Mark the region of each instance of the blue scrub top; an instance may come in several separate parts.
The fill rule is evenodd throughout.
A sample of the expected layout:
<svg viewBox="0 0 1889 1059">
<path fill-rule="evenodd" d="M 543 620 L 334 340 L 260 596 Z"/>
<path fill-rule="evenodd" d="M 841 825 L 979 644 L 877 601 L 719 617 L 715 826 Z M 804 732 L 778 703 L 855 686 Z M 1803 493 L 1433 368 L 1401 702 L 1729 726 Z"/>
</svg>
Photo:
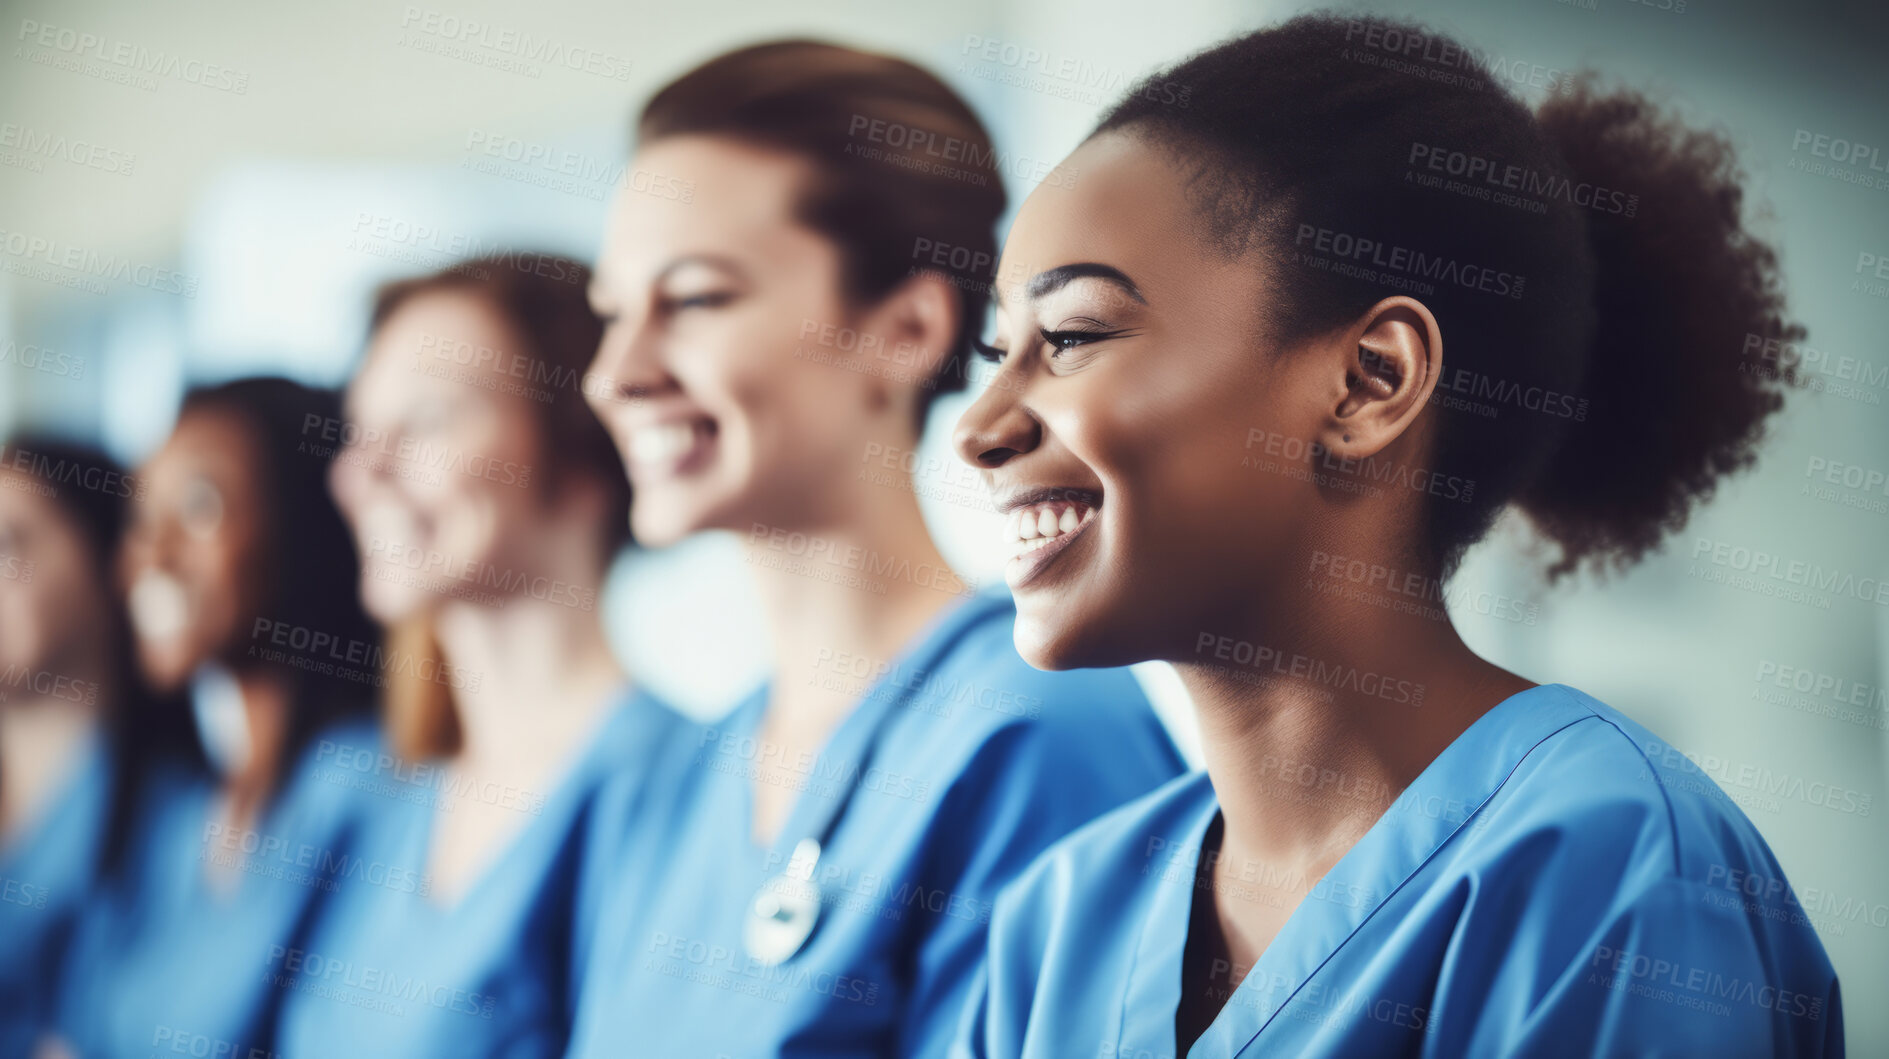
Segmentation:
<svg viewBox="0 0 1889 1059">
<path fill-rule="evenodd" d="M 201 770 L 166 767 L 154 771 L 139 793 L 140 811 L 121 876 L 82 915 L 62 976 L 57 1029 L 74 1053 L 87 1059 L 172 1054 L 217 1055 L 243 1059 L 265 1056 L 283 993 L 272 974 L 285 948 L 294 945 L 344 869 L 358 798 L 322 761 L 323 746 L 376 739 L 372 725 L 350 723 L 333 726 L 315 737 L 284 776 L 278 791 L 251 828 L 232 828 L 212 819 L 219 785 Z M 227 871 L 213 883 L 205 868 L 212 865 Z"/>
<path fill-rule="evenodd" d="M 289 981 L 275 1054 L 283 1059 L 335 1056 L 551 1058 L 566 1045 L 572 1008 L 570 969 L 576 881 L 581 842 L 600 782 L 614 774 L 632 783 L 648 771 L 648 755 L 689 722 L 640 691 L 619 701 L 548 792 L 456 790 L 443 784 L 437 766 L 400 766 L 400 775 L 379 774 L 385 793 L 355 849 L 370 869 L 346 880 L 303 946 L 283 960 Z M 425 870 L 437 813 L 469 797 L 508 798 L 528 818 L 493 860 L 450 905 L 431 898 Z"/>
<path fill-rule="evenodd" d="M 28 1056 L 42 1033 L 52 1022 L 53 984 L 74 925 L 94 881 L 107 825 L 112 782 L 110 757 L 102 740 L 95 734 L 78 749 L 72 768 L 37 819 L 29 822 L 0 853 L 0 1056 Z"/>
<path fill-rule="evenodd" d="M 869 666 L 834 659 L 835 678 L 875 680 L 817 757 L 799 767 L 800 790 L 776 841 L 764 848 L 753 844 L 751 771 L 768 752 L 756 735 L 768 697 L 763 688 L 718 724 L 698 728 L 669 752 L 667 783 L 628 808 L 600 817 L 590 854 L 602 896 L 587 912 L 588 953 L 571 1056 L 923 1056 L 944 1054 L 982 955 L 995 894 L 1043 848 L 1081 823 L 1154 788 L 1181 771 L 1182 763 L 1132 675 L 1119 669 L 1045 673 L 1025 665 L 1012 646 L 1013 605 L 1007 593 L 988 593 L 955 604 L 875 679 Z M 743 928 L 760 886 L 783 871 L 801 839 L 819 836 L 825 817 L 834 821 L 813 877 L 822 895 L 813 932 L 795 955 L 771 967 L 749 957 Z"/>
<path fill-rule="evenodd" d="M 1208 988 L 1232 990 L 1229 1000 L 1188 1056 L 1534 1055 L 1841 1056 L 1843 1041 L 1838 983 L 1818 938 L 1792 903 L 1782 871 L 1754 827 L 1710 779 L 1642 727 L 1579 691 L 1553 684 L 1522 691 L 1481 717 L 1440 755 L 1304 899 L 1251 969 L 1218 968 Z M 1039 861 L 998 904 L 982 995 L 968 1008 L 956 1056 L 1079 1056 L 1113 1059 L 1172 1057 L 1198 857 L 1220 807 L 1204 772 L 1183 779 L 1071 836 Z"/>
</svg>

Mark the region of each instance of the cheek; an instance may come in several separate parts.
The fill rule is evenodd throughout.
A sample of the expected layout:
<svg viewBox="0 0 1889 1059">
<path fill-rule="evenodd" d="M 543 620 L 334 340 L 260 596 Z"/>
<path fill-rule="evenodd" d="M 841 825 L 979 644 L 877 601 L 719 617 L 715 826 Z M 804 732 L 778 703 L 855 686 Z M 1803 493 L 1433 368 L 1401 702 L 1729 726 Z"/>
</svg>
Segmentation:
<svg viewBox="0 0 1889 1059">
<path fill-rule="evenodd" d="M 34 666 L 45 652 L 44 644 L 53 633 L 50 600 L 30 585 L 10 584 L 0 587 L 0 660 L 4 660 L 6 666 Z"/>
<path fill-rule="evenodd" d="M 92 635 L 102 617 L 100 604 L 105 598 L 105 592 L 93 574 L 77 561 L 67 561 L 69 557 L 61 557 L 37 564 L 31 583 L 21 586 L 25 589 L 22 603 L 28 614 L 50 635 L 62 640 L 70 637 Z"/>
<path fill-rule="evenodd" d="M 781 320 L 831 319 L 835 309 L 824 309 L 825 316 L 806 311 L 805 306 L 779 305 L 745 323 L 740 338 L 721 349 L 697 374 L 698 388 L 689 394 L 716 418 L 723 441 L 742 454 L 750 478 L 779 481 L 817 465 L 825 466 L 853 434 L 863 405 L 862 390 L 869 355 L 801 341 L 795 326 L 783 326 Z"/>
<path fill-rule="evenodd" d="M 1109 386 L 1111 399 L 1089 402 L 1067 444 L 1101 479 L 1114 533 L 1111 573 L 1117 585 L 1150 602 L 1167 594 L 1169 585 L 1186 595 L 1226 581 L 1260 560 L 1279 523 L 1295 510 L 1296 478 L 1260 472 L 1249 458 L 1248 438 L 1264 411 L 1257 395 L 1265 392 L 1242 372 L 1202 373 L 1190 378 L 1141 379 Z"/>
<path fill-rule="evenodd" d="M 400 504 L 407 508 L 421 534 L 430 531 L 439 549 L 452 559 L 462 561 L 491 561 L 493 552 L 527 528 L 541 476 L 545 473 L 539 449 L 533 443 L 538 426 L 525 409 L 487 407 L 468 411 L 459 429 L 443 440 L 441 448 L 448 456 L 439 462 L 435 474 L 397 483 Z"/>
<path fill-rule="evenodd" d="M 708 362 L 702 374 L 706 376 L 700 399 L 706 406 L 718 400 L 723 408 L 710 410 L 719 416 L 729 414 L 753 428 L 789 416 L 796 402 L 791 395 L 818 364 L 806 358 L 790 334 L 772 323 L 756 324 Z"/>
<path fill-rule="evenodd" d="M 420 486 L 402 493 L 411 500 L 403 505 L 404 526 L 394 522 L 392 532 L 403 538 L 397 543 L 408 551 L 424 554 L 439 553 L 428 562 L 440 560 L 454 564 L 491 562 L 495 545 L 504 535 L 503 514 L 506 510 L 506 489 L 462 472 L 441 472 L 445 480 L 436 486 Z"/>
<path fill-rule="evenodd" d="M 795 348 L 792 328 L 782 323 L 783 315 L 791 315 L 791 309 L 773 303 L 755 301 L 717 311 L 702 311 L 696 318 L 678 326 L 666 365 L 687 398 L 718 418 L 753 404 L 756 392 L 773 372 L 794 359 Z"/>
<path fill-rule="evenodd" d="M 870 413 L 866 388 L 873 366 L 862 359 L 870 354 L 852 353 L 844 361 L 831 364 L 810 363 L 804 360 L 789 360 L 773 373 L 766 394 L 756 397 L 766 401 L 766 420 L 756 419 L 764 427 L 758 459 L 789 457 L 795 462 L 816 465 L 823 478 L 835 468 L 859 462 L 861 454 L 856 447 L 862 423 Z"/>
<path fill-rule="evenodd" d="M 270 572 L 268 564 L 295 562 L 299 557 L 273 553 L 254 526 L 238 526 L 221 538 L 190 548 L 184 559 L 199 575 L 202 592 L 201 635 L 207 642 L 220 642 L 229 636 L 243 615 L 278 617 L 261 613 L 268 604 L 263 597 L 265 580 Z"/>
<path fill-rule="evenodd" d="M 471 518 L 467 518 L 466 533 L 479 535 L 476 540 L 468 540 L 468 546 L 478 552 L 472 558 L 514 570 L 532 565 L 541 547 L 540 543 L 553 530 L 546 522 L 540 493 L 537 489 L 487 482 L 469 487 L 466 508 Z"/>
<path fill-rule="evenodd" d="M 1095 400 L 1085 401 L 1064 429 L 1051 422 L 1050 430 L 1061 435 L 1074 455 L 1089 467 L 1103 484 L 1105 508 L 1113 504 L 1124 523 L 1146 531 L 1184 534 L 1206 528 L 1199 521 L 1210 517 L 1215 501 L 1238 481 L 1239 441 L 1244 432 L 1243 418 L 1164 381 L 1135 382 L 1131 385 L 1111 385 Z"/>
</svg>

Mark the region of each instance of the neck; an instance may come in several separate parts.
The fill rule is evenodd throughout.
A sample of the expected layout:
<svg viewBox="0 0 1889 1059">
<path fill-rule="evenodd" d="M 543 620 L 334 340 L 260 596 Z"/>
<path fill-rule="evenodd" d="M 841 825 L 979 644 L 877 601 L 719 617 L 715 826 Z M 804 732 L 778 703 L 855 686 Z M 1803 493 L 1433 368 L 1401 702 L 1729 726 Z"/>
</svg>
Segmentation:
<svg viewBox="0 0 1889 1059">
<path fill-rule="evenodd" d="M 931 538 L 908 480 L 906 489 L 865 481 L 849 482 L 848 496 L 828 507 L 846 516 L 789 525 L 756 526 L 745 537 L 746 559 L 758 588 L 774 648 L 770 709 L 775 724 L 817 729 L 850 711 L 866 688 L 854 675 L 863 669 L 882 673 L 930 621 L 963 596 L 969 586 L 952 572 Z M 815 685 L 842 686 L 842 694 L 804 695 L 794 691 Z"/>
<path fill-rule="evenodd" d="M 20 826 L 37 817 L 73 766 L 81 749 L 99 726 L 97 699 L 78 701 L 49 694 L 24 699 L 14 698 L 0 705 L 0 836 L 11 837 Z"/>
<path fill-rule="evenodd" d="M 291 764 L 282 760 L 287 748 L 291 711 L 288 689 L 277 675 L 263 669 L 250 669 L 233 674 L 241 693 L 250 744 L 244 763 L 237 771 L 223 778 L 223 793 L 230 806 L 231 816 L 238 821 L 250 819 L 276 788 L 281 775 Z"/>
<path fill-rule="evenodd" d="M 1260 863 L 1304 871 L 1313 880 L 1328 871 L 1439 754 L 1489 708 L 1532 684 L 1478 657 L 1465 645 L 1436 602 L 1430 616 L 1419 616 L 1300 586 L 1268 599 L 1266 614 L 1293 616 L 1288 623 L 1261 619 L 1228 636 L 1201 636 L 1196 657 L 1176 666 L 1198 709 L 1207 770 L 1221 804 L 1224 824 L 1220 864 Z"/>
<path fill-rule="evenodd" d="M 440 608 L 434 630 L 445 659 L 455 669 L 478 678 L 452 692 L 463 739 L 459 762 L 537 762 L 561 755 L 590 732 L 628 677 L 607 644 L 597 611 L 522 596 L 509 598 L 501 608 L 461 600 Z"/>
</svg>

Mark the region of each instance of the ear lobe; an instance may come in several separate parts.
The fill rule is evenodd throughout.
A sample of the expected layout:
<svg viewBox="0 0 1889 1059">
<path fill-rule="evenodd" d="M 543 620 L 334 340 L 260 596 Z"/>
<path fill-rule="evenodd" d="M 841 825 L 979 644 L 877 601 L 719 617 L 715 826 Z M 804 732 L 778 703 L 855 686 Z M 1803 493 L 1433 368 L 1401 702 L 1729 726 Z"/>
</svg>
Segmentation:
<svg viewBox="0 0 1889 1059">
<path fill-rule="evenodd" d="M 1350 458 L 1367 458 L 1377 454 L 1401 436 L 1426 405 L 1441 367 L 1441 335 L 1434 317 L 1422 303 L 1400 296 L 1381 301 L 1362 316 L 1345 345 L 1344 388 L 1321 443 L 1333 453 Z"/>
</svg>

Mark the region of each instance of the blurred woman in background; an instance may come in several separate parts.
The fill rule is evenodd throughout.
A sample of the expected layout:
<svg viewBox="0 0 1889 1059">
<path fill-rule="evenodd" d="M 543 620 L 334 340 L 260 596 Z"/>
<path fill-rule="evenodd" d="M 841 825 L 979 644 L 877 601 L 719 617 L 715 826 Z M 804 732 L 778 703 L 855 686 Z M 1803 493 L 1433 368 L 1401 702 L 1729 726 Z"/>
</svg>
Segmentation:
<svg viewBox="0 0 1889 1059">
<path fill-rule="evenodd" d="M 588 271 L 573 261 L 523 254 L 465 262 L 441 273 L 388 286 L 375 299 L 366 357 L 348 390 L 346 438 L 330 482 L 365 559 L 358 590 L 371 615 L 392 630 L 387 725 L 393 758 L 349 747 L 342 766 L 384 794 L 353 851 L 371 867 L 365 878 L 346 879 L 297 968 L 308 986 L 293 992 L 277 1048 L 287 1055 L 554 1056 L 565 1048 L 571 1004 L 572 925 L 579 846 L 599 783 L 613 773 L 632 783 L 649 772 L 648 755 L 682 719 L 630 683 L 606 641 L 598 600 L 610 563 L 627 538 L 629 493 L 621 462 L 583 399 L 584 371 L 602 330 L 584 300 Z"/>
<path fill-rule="evenodd" d="M 724 54 L 667 85 L 643 110 L 629 175 L 613 206 L 591 299 L 606 324 L 591 398 L 630 469 L 637 537 L 658 545 L 711 529 L 739 533 L 763 600 L 773 655 L 770 682 L 664 759 L 676 774 L 676 806 L 598 831 L 588 854 L 603 868 L 572 1053 L 584 1055 L 933 1055 L 943 1050 L 984 950 L 984 922 L 998 889 L 1052 839 L 1179 772 L 1180 761 L 1130 673 L 1038 674 L 1015 654 L 1008 593 L 978 592 L 950 570 L 927 531 L 909 469 L 933 398 L 963 385 L 965 344 L 982 321 L 1004 195 L 990 138 L 965 103 L 933 75 L 899 59 L 813 42 L 781 42 Z"/>
<path fill-rule="evenodd" d="M 189 765 L 196 745 L 183 704 L 151 696 L 136 672 L 129 631 L 116 585 L 115 558 L 127 508 L 140 497 L 139 484 L 101 452 L 48 438 L 22 436 L 0 447 L 0 887 L 0 1055 L 27 1055 L 51 1023 L 53 990 L 78 917 L 100 878 L 121 868 L 138 792 L 154 769 Z"/>
<path fill-rule="evenodd" d="M 1455 632 L 1443 587 L 1465 551 L 1512 504 L 1561 552 L 1552 570 L 1624 566 L 1657 547 L 1725 473 L 1749 464 L 1782 387 L 1739 355 L 1752 334 L 1790 339 L 1774 252 L 1743 229 L 1741 187 L 1725 141 L 1679 126 L 1640 96 L 1573 83 L 1532 113 L 1482 67 L 1462 63 L 1439 81 L 1413 76 L 1387 42 L 1458 57 L 1476 52 L 1406 22 L 1306 16 L 1210 49 L 1139 86 L 1071 157 L 1082 185 L 1032 195 L 1013 225 L 1004 259 L 1028 264 L 1000 294 L 996 381 L 959 423 L 958 450 L 1026 518 L 1050 503 L 1079 505 L 1086 530 L 1046 560 L 1022 547 L 1007 572 L 1020 600 L 1015 642 L 1034 664 L 1056 669 L 1162 659 L 1176 664 L 1199 710 L 1207 768 L 1060 844 L 1007 893 L 993 920 L 987 986 L 970 1011 L 963 1053 L 975 1055 L 1841 1055 L 1842 1009 L 1833 969 L 1760 834 L 1712 780 L 1627 717 L 1569 686 L 1539 685 L 1477 656 Z M 1483 161 L 1533 194 L 1488 196 L 1420 164 L 1428 152 Z M 1759 880 L 1775 903 L 1723 900 L 1725 878 Z M 1465 413 L 1436 398 L 1460 387 L 1500 397 Z M 1591 413 L 1578 424 L 1548 395 L 1579 394 Z M 1163 85 L 1189 89 L 1186 109 L 1161 104 Z"/>
<path fill-rule="evenodd" d="M 143 500 L 134 507 L 121 557 L 139 668 L 158 692 L 188 692 L 209 769 L 164 771 L 133 792 L 137 808 L 122 869 L 82 918 L 61 979 L 59 1031 L 79 1056 L 140 1055 L 179 1047 L 239 1054 L 267 1045 L 282 995 L 277 973 L 340 870 L 353 797 L 322 772 L 322 757 L 333 743 L 371 740 L 371 688 L 335 663 L 371 636 L 349 586 L 356 570 L 353 548 L 323 487 L 328 459 L 316 432 L 339 413 L 332 395 L 282 379 L 256 377 L 187 393 L 172 435 L 137 473 Z"/>
</svg>

